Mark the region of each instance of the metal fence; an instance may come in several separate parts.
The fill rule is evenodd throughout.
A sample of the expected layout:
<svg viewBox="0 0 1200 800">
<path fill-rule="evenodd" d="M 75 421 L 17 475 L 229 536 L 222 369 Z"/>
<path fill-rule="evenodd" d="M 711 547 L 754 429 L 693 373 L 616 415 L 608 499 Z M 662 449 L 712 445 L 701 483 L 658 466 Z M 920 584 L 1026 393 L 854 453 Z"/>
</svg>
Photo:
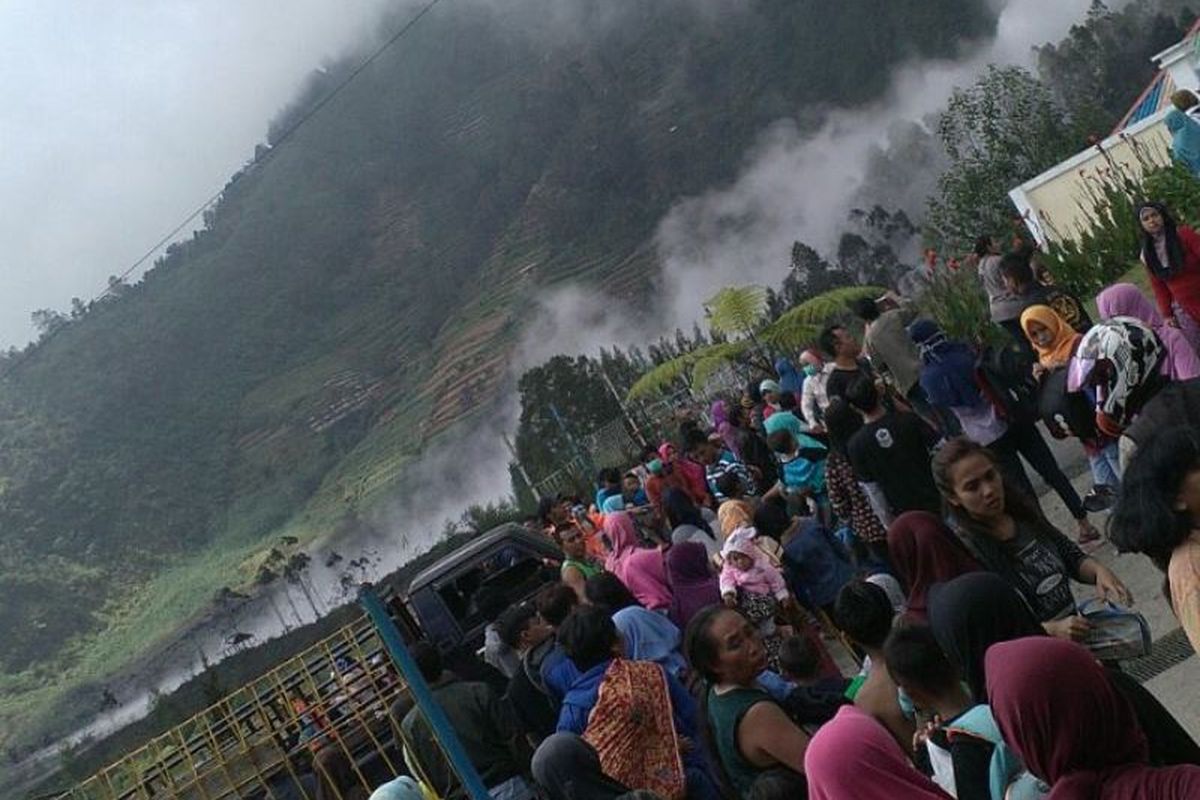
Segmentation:
<svg viewBox="0 0 1200 800">
<path fill-rule="evenodd" d="M 368 617 L 361 616 L 332 635 L 253 680 L 190 719 L 150 741 L 58 797 L 73 800 L 146 800 L 164 798 L 184 800 L 229 800 L 233 798 L 297 800 L 320 796 L 340 799 L 359 795 L 354 786 L 366 791 L 398 775 L 411 774 L 404 761 L 399 731 L 388 710 L 406 688 Z"/>
</svg>

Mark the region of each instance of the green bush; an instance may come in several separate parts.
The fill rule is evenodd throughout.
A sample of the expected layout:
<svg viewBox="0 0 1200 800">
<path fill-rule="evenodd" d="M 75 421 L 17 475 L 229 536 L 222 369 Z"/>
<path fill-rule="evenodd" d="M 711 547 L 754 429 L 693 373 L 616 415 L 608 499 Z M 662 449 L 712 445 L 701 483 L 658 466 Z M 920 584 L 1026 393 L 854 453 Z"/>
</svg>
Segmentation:
<svg viewBox="0 0 1200 800">
<path fill-rule="evenodd" d="M 949 337 L 979 345 L 997 343 L 1004 338 L 1003 332 L 998 326 L 991 324 L 988 301 L 975 271 L 966 267 L 954 270 L 938 270 L 934 275 L 921 299 L 921 306 L 925 314 L 936 320 Z"/>
<path fill-rule="evenodd" d="M 1119 278 L 1137 262 L 1140 245 L 1139 225 L 1136 215 L 1137 204 L 1151 199 L 1165 203 L 1179 220 L 1195 225 L 1200 219 L 1200 180 L 1180 164 L 1167 165 L 1143 164 L 1147 168 L 1140 182 L 1114 164 L 1103 179 L 1097 178 L 1084 182 L 1086 194 L 1079 202 L 1089 213 L 1094 222 L 1075 239 L 1063 237 L 1066 232 L 1054 231 L 1062 240 L 1052 241 L 1042 257 L 1044 263 L 1059 284 L 1082 298 L 1090 297 Z"/>
</svg>

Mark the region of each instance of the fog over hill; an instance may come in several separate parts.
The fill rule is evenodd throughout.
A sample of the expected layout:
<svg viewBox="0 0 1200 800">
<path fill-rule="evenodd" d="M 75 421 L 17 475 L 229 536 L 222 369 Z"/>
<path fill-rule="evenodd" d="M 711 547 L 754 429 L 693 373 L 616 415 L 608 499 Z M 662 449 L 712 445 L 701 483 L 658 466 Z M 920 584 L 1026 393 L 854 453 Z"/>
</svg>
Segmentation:
<svg viewBox="0 0 1200 800">
<path fill-rule="evenodd" d="M 351 557 L 371 550 L 375 572 L 392 568 L 425 550 L 462 507 L 506 493 L 509 479 L 499 434 L 513 419 L 513 383 L 521 369 L 557 352 L 579 352 L 691 325 L 701 300 L 722 284 L 781 280 L 792 240 L 827 247 L 849 208 L 863 201 L 870 160 L 902 123 L 920 123 L 989 62 L 1028 63 L 1031 45 L 1059 39 L 1089 4 L 944 0 L 848 0 L 835 6 L 779 0 L 442 2 L 264 162 L 238 167 L 306 112 L 418 8 L 360 0 L 348 8 L 307 0 L 277 23 L 259 4 L 218 24 L 193 17 L 222 12 L 169 5 L 114 30 L 84 13 L 67 38 L 99 30 L 93 81 L 115 74 L 118 96 L 81 104 L 75 137 L 89 144 L 54 161 L 34 144 L 17 179 L 49 187 L 25 212 L 6 214 L 11 258 L 40 264 L 45 275 L 12 290 L 56 309 L 128 263 L 209 186 L 227 188 L 196 233 L 171 246 L 140 281 L 119 285 L 102 301 L 45 319 L 44 341 L 19 357 L 0 390 L 0 614 L 8 638 L 0 660 L 0 748 L 19 757 L 93 717 L 97 693 L 131 660 L 177 640 L 180 624 L 205 618 L 223 586 L 285 602 L 294 587 L 262 576 L 281 540 L 313 556 L 308 580 L 324 606 L 334 602 L 340 569 L 322 566 L 331 548 Z M 173 100 L 147 118 L 120 103 L 170 74 Z M 266 599 L 250 606 L 237 623 L 262 639 L 280 627 Z M 916 208 L 936 175 L 926 167 L 889 200 Z M 194 637 L 216 656 L 225 618 Z M 71 60 L 46 85 L 70 84 L 82 66 Z M 269 122 L 297 75 L 320 66 Z M 57 271 L 34 258 L 45 250 L 73 267 Z M 156 677 L 139 669 L 123 701 Z M 3 336 L 19 342 L 21 331 L 6 309 Z M 141 19 L 155 46 L 129 33 Z M 58 250 L 47 245 L 66 226 L 72 235 Z M 221 56 L 187 60 L 190 47 Z M 124 186 L 109 204 L 102 188 Z"/>
</svg>

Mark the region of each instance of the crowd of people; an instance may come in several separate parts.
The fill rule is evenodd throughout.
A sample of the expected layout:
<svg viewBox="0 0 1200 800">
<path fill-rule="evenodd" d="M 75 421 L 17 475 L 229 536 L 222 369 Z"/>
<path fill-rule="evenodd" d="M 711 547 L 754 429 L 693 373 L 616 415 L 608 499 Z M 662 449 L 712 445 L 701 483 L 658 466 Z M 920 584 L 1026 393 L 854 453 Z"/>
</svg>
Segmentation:
<svg viewBox="0 0 1200 800">
<path fill-rule="evenodd" d="M 1200 239 L 1155 202 L 1137 210 L 1153 301 L 1129 283 L 1107 287 L 1096 299 L 1096 321 L 1084 302 L 1050 282 L 1031 248 L 1003 254 L 993 238 L 980 237 L 975 262 L 993 323 L 1009 338 L 1003 346 L 954 340 L 910 300 L 892 294 L 854 304 L 858 322 L 828 325 L 809 350 L 707 410 L 681 417 L 677 435 L 646 451 L 630 469 L 602 471 L 594 497 L 544 499 L 537 524 L 563 551 L 559 579 L 530 602 L 501 607 L 485 657 L 509 680 L 505 696 L 444 674 L 434 648 L 418 645 L 415 655 L 493 797 L 604 800 L 619 798 L 902 799 L 1104 798 L 1150 800 L 1200 797 L 1200 748 L 1155 697 L 1121 670 L 1111 641 L 1140 619 L 1122 578 L 1092 553 L 1104 536 L 1089 517 L 1109 509 L 1108 535 L 1119 549 L 1147 554 L 1164 573 L 1166 596 L 1193 645 L 1200 649 Z M 401 722 L 438 797 L 464 797 L 431 748 L 418 711 Z M 1044 437 L 1075 441 L 1090 466 L 1092 488 L 1080 497 Z M 1033 469 L 1076 521 L 1066 532 L 1051 522 L 1026 472 Z M 397 783 L 393 797 L 419 797 L 417 785 Z M 1103 603 L 1080 602 L 1076 594 L 1094 593 Z"/>
</svg>

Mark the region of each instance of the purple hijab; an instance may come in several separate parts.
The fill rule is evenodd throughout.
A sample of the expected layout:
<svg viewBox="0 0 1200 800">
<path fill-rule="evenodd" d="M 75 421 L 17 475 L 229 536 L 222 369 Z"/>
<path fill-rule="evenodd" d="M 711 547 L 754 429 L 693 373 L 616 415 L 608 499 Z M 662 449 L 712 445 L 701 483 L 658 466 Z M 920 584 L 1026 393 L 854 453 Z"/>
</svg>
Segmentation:
<svg viewBox="0 0 1200 800">
<path fill-rule="evenodd" d="M 710 413 L 715 431 L 722 439 L 727 449 L 740 459 L 741 455 L 739 451 L 736 433 L 733 425 L 730 421 L 726 401 L 717 399 L 711 406 Z"/>
<path fill-rule="evenodd" d="M 688 541 L 673 546 L 667 551 L 666 566 L 673 597 L 669 618 L 681 629 L 685 629 L 692 616 L 701 609 L 707 606 L 720 603 L 721 599 L 717 578 L 709 569 L 707 549 L 701 543 Z"/>
<path fill-rule="evenodd" d="M 1200 377 L 1200 359 L 1181 329 L 1167 326 L 1155 306 L 1131 283 L 1117 283 L 1103 290 L 1096 298 L 1097 306 L 1100 318 L 1106 320 L 1120 316 L 1133 318 L 1152 328 L 1162 342 L 1167 352 L 1163 365 L 1163 373 L 1175 382 Z"/>
</svg>

